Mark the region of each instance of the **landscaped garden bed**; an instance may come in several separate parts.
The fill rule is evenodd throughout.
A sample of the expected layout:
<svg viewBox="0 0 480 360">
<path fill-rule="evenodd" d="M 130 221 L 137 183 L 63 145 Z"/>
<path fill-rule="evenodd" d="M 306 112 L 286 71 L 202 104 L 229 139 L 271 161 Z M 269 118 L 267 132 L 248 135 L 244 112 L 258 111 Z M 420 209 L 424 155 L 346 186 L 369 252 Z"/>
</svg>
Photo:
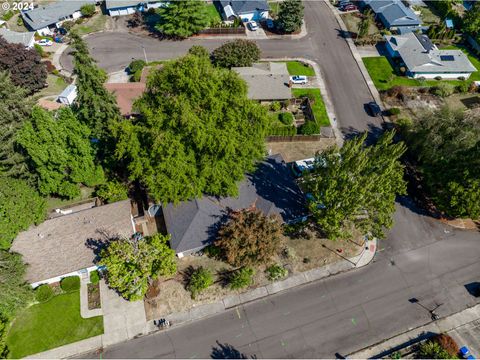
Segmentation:
<svg viewBox="0 0 480 360">
<path fill-rule="evenodd" d="M 99 283 L 94 284 L 90 283 L 87 285 L 88 295 L 88 309 L 90 310 L 97 309 L 101 308 L 100 295 L 100 288 Z"/>
</svg>

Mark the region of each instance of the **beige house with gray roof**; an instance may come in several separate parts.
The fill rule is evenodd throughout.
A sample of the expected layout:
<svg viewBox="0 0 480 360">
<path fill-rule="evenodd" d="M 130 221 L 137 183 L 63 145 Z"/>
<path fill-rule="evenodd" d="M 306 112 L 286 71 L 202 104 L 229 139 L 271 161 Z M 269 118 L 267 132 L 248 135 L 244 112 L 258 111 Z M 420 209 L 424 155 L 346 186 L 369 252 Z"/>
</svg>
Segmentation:
<svg viewBox="0 0 480 360">
<path fill-rule="evenodd" d="M 11 251 L 21 254 L 25 263 L 28 264 L 26 278 L 33 288 L 45 283 L 55 283 L 67 276 L 85 276 L 99 267 L 95 264 L 96 256 L 95 251 L 106 239 L 125 237 L 129 237 L 135 232 L 130 199 L 110 204 L 86 209 L 50 219 L 19 234 L 12 244 Z"/>
</svg>

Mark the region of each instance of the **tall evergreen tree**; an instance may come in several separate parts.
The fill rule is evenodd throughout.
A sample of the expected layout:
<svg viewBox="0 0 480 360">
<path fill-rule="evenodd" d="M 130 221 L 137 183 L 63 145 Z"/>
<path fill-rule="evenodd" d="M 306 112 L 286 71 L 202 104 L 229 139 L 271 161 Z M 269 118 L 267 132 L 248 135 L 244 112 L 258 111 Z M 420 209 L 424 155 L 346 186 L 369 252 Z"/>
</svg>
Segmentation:
<svg viewBox="0 0 480 360">
<path fill-rule="evenodd" d="M 351 236 L 350 227 L 354 226 L 364 233 L 369 233 L 381 238 L 384 234 L 383 229 L 391 227 L 393 223 L 392 216 L 395 209 L 395 196 L 406 192 L 406 184 L 403 178 L 403 167 L 399 160 L 406 148 L 403 143 L 393 144 L 394 132 L 387 132 L 380 138 L 376 144 L 368 147 L 364 146 L 367 134 L 346 142 L 342 148 L 334 147 L 316 156 L 314 170 L 306 178 L 306 189 L 312 195 L 309 201 L 309 208 L 315 221 L 330 239 Z"/>
<path fill-rule="evenodd" d="M 150 75 L 145 94 L 135 103 L 142 116 L 135 121 L 122 123 L 117 135 L 118 139 L 117 156 L 129 163 L 128 168 L 132 179 L 140 179 L 148 188 L 150 193 L 155 199 L 164 203 L 181 201 L 200 196 L 204 193 L 222 196 L 238 194 L 237 182 L 243 179 L 245 172 L 253 170 L 255 162 L 265 154 L 264 145 L 264 136 L 268 121 L 266 110 L 255 102 L 247 99 L 247 86 L 233 71 L 214 67 L 207 57 L 190 54 L 180 59 L 169 63 L 160 70 L 154 72 Z"/>
<path fill-rule="evenodd" d="M 97 139 L 101 142 L 100 146 L 105 146 L 105 142 L 109 141 L 110 132 L 109 129 L 110 125 L 121 119 L 121 115 L 115 99 L 113 95 L 105 89 L 104 84 L 107 78 L 105 72 L 98 67 L 90 55 L 86 44 L 82 38 L 74 32 L 71 33 L 74 62 L 74 72 L 77 76 L 76 83 L 78 90 L 78 94 L 75 105 L 73 108 L 78 120 L 90 128 L 92 137 Z"/>
<path fill-rule="evenodd" d="M 158 8 L 157 11 L 160 17 L 159 23 L 154 27 L 161 33 L 171 37 L 186 38 L 197 33 L 210 25 L 206 3 L 202 0 L 177 0 L 168 2 L 168 6 Z"/>
<path fill-rule="evenodd" d="M 15 134 L 23 125 L 30 115 L 33 102 L 27 95 L 27 90 L 13 84 L 7 72 L 0 72 L 0 173 L 11 176 L 24 178 L 28 176 L 28 170 L 25 164 L 25 158 L 15 147 Z"/>
<path fill-rule="evenodd" d="M 58 111 L 55 118 L 51 113 L 37 107 L 33 109 L 31 118 L 17 134 L 17 141 L 27 154 L 32 170 L 38 175 L 38 188 L 41 194 L 46 195 L 55 194 L 63 197 L 72 198 L 80 194 L 79 184 L 84 184 L 88 186 L 94 186 L 104 181 L 103 170 L 95 164 L 93 151 L 89 138 L 90 132 L 87 126 L 79 122 L 69 108 L 65 108 Z"/>
<path fill-rule="evenodd" d="M 287 33 L 291 33 L 296 31 L 300 29 L 303 22 L 304 12 L 304 7 L 301 0 L 286 0 L 280 3 L 280 7 L 278 15 L 278 24 L 281 30 Z"/>
</svg>

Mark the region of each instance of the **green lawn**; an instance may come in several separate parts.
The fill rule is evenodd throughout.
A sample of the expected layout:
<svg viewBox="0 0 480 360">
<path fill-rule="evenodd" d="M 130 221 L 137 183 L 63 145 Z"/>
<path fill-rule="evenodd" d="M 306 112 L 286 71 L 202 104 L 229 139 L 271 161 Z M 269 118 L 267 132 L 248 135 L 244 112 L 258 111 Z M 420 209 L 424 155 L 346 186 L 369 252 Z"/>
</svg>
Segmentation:
<svg viewBox="0 0 480 360">
<path fill-rule="evenodd" d="M 269 12 L 271 17 L 272 16 L 274 17 L 278 15 L 279 10 L 280 6 L 280 2 L 276 1 L 269 1 L 268 3 L 269 7 Z"/>
<path fill-rule="evenodd" d="M 314 68 L 307 64 L 297 61 L 288 61 L 286 62 L 288 71 L 290 75 L 298 75 L 311 76 L 315 76 L 315 72 Z"/>
<path fill-rule="evenodd" d="M 9 358 L 20 358 L 32 354 L 40 352 L 101 334 L 103 333 L 103 316 L 86 319 L 80 317 L 80 303 L 79 290 L 70 293 L 58 295 L 45 303 L 33 305 L 20 313 L 15 319 L 7 336 L 7 345 L 10 351 Z"/>
<path fill-rule="evenodd" d="M 209 19 L 210 19 L 210 23 L 211 25 L 216 24 L 222 21 L 221 15 L 220 14 L 217 10 L 214 4 L 207 4 L 206 6 Z"/>
<path fill-rule="evenodd" d="M 49 197 L 46 199 L 47 203 L 47 209 L 50 211 L 55 209 L 64 207 L 79 202 L 83 200 L 89 199 L 93 197 L 94 189 L 94 188 L 87 187 L 83 185 L 80 189 L 81 193 L 78 197 L 71 199 L 64 199 L 56 197 Z"/>
<path fill-rule="evenodd" d="M 39 97 L 58 95 L 68 86 L 68 82 L 67 84 L 62 77 L 51 74 L 48 74 L 47 79 L 48 86 L 40 91 L 40 92 L 36 94 Z"/>
<path fill-rule="evenodd" d="M 100 12 L 96 14 L 91 18 L 81 24 L 76 25 L 72 28 L 75 30 L 80 34 L 78 35 L 85 35 L 90 33 L 97 32 L 104 30 L 108 17 Z"/>
<path fill-rule="evenodd" d="M 330 125 L 328 117 L 324 103 L 319 89 L 300 89 L 292 89 L 293 96 L 297 98 L 306 96 L 314 100 L 312 107 L 313 112 L 316 119 L 320 126 L 328 126 Z"/>
</svg>

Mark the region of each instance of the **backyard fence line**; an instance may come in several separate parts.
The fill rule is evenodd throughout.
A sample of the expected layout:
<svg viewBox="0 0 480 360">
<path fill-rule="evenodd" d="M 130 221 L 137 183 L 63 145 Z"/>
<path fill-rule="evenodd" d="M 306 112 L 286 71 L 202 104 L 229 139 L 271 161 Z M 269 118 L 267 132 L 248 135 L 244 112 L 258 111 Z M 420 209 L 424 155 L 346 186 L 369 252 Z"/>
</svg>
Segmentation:
<svg viewBox="0 0 480 360">
<path fill-rule="evenodd" d="M 200 31 L 199 34 L 203 34 L 205 35 L 209 34 L 214 35 L 216 34 L 221 35 L 242 34 L 245 34 L 245 28 L 241 27 L 237 28 L 208 28 Z"/>
</svg>

